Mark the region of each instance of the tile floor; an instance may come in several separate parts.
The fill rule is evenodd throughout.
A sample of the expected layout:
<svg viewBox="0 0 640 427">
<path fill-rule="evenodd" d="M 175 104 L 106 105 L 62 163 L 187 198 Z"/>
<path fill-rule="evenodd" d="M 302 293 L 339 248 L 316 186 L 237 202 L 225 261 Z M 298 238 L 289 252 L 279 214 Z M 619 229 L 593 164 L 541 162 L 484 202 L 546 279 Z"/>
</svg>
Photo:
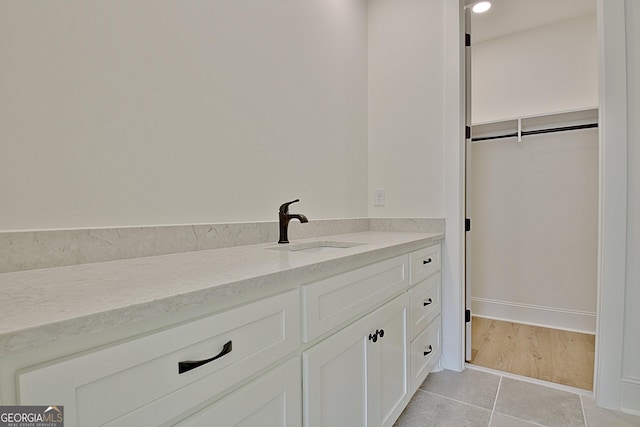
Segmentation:
<svg viewBox="0 0 640 427">
<path fill-rule="evenodd" d="M 444 371 L 430 374 L 393 427 L 529 427 L 534 426 L 557 427 L 640 427 L 640 417 L 633 416 L 597 407 L 591 397 L 487 372 L 471 369 L 462 372 Z"/>
</svg>

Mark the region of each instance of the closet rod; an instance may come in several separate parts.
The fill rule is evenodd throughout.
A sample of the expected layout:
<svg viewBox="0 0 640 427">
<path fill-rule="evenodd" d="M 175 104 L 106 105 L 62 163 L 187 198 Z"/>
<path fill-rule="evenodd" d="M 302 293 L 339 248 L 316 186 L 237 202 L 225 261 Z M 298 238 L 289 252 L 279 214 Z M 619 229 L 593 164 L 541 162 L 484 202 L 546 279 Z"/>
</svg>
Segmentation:
<svg viewBox="0 0 640 427">
<path fill-rule="evenodd" d="M 523 136 L 541 134 L 552 133 L 566 131 L 594 128 L 598 127 L 598 123 L 590 123 L 588 124 L 576 125 L 536 130 L 522 131 L 521 135 Z M 482 137 L 478 137 L 472 138 L 472 142 L 498 139 L 514 137 L 518 137 L 518 132 L 501 135 Z"/>
<path fill-rule="evenodd" d="M 483 137 L 474 137 L 472 138 L 472 142 L 482 141 L 507 138 L 516 137 L 518 136 L 518 135 L 517 131 L 513 133 L 500 135 Z"/>
</svg>

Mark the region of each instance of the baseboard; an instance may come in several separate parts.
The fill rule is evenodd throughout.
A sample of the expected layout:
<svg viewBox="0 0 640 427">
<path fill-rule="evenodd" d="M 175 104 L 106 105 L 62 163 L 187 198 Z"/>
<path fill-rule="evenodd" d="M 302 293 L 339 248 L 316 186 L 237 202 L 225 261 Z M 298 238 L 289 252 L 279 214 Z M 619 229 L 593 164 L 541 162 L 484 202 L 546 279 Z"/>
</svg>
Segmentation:
<svg viewBox="0 0 640 427">
<path fill-rule="evenodd" d="M 622 378 L 621 383 L 621 392 L 620 394 L 621 398 L 620 409 L 626 413 L 638 416 L 640 415 L 640 381 L 634 378 Z"/>
<path fill-rule="evenodd" d="M 525 324 L 590 334 L 595 334 L 596 326 L 596 312 L 590 312 L 541 306 L 480 298 L 472 298 L 472 314 L 476 316 Z"/>
</svg>

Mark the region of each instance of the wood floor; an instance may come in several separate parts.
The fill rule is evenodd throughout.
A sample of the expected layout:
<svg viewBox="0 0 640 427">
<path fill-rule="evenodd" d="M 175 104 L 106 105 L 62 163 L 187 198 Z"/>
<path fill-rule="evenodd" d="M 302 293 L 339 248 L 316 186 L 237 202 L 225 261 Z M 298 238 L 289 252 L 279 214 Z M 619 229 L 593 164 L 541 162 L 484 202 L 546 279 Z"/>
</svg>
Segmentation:
<svg viewBox="0 0 640 427">
<path fill-rule="evenodd" d="M 472 324 L 472 363 L 480 366 L 588 390 L 592 390 L 595 346 L 595 336 L 591 335 L 494 320 L 474 316 Z"/>
</svg>

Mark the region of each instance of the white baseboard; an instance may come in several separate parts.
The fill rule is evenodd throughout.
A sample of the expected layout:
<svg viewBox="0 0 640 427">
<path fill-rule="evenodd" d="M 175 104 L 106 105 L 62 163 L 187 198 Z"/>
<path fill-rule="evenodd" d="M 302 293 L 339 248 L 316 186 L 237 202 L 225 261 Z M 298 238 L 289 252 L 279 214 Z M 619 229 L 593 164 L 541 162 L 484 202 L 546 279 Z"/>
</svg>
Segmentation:
<svg viewBox="0 0 640 427">
<path fill-rule="evenodd" d="M 596 312 L 590 312 L 541 306 L 480 298 L 472 298 L 472 314 L 476 316 L 525 324 L 590 334 L 595 334 L 596 326 Z"/>
<path fill-rule="evenodd" d="M 640 413 L 640 380 L 629 378 L 622 378 L 621 385 L 621 401 L 620 408 L 623 412 L 638 416 Z"/>
</svg>

